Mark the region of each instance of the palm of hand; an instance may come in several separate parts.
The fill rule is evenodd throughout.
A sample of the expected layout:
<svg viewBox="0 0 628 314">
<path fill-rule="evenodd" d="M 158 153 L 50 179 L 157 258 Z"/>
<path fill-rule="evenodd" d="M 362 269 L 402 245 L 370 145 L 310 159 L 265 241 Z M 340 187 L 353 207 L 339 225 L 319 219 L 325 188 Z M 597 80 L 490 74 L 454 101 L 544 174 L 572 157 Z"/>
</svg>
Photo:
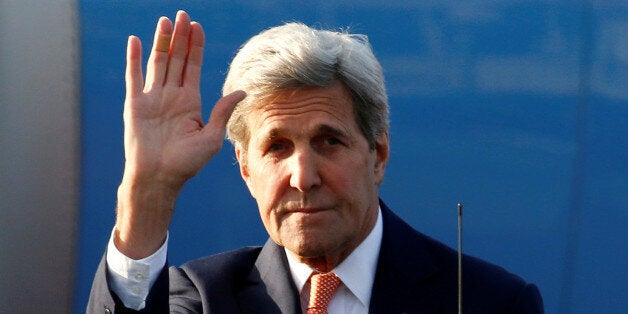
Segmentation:
<svg viewBox="0 0 628 314">
<path fill-rule="evenodd" d="M 204 35 L 200 24 L 189 21 L 189 17 L 185 14 L 178 17 L 172 33 L 172 23 L 163 17 L 158 23 L 153 49 L 147 66 L 147 79 L 144 83 L 141 70 L 141 45 L 138 38 L 130 38 L 127 59 L 127 97 L 125 101 L 124 119 L 125 123 L 125 176 L 131 176 L 134 181 L 159 183 L 178 191 L 186 181 L 197 173 L 211 157 L 221 149 L 226 122 L 236 103 L 244 97 L 243 93 L 221 99 L 215 106 L 207 126 L 204 125 L 201 115 L 200 77 L 204 40 Z M 165 37 L 170 47 L 159 47 Z"/>
<path fill-rule="evenodd" d="M 201 104 L 200 93 L 196 90 L 183 86 L 165 86 L 157 90 L 151 90 L 140 97 L 129 100 L 125 112 L 125 149 L 127 161 L 127 165 L 133 165 L 135 173 L 140 179 L 157 180 L 172 186 L 180 186 L 188 179 L 197 173 L 212 156 L 221 149 L 222 140 L 210 139 L 203 133 L 204 124 L 201 117 Z"/>
</svg>

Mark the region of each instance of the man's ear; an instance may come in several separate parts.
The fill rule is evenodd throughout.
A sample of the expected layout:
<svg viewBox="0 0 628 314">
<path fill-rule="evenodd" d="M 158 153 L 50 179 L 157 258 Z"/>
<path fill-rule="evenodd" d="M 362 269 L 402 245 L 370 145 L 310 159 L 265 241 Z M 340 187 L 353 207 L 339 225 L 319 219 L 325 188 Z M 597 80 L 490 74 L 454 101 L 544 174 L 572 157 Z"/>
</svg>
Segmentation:
<svg viewBox="0 0 628 314">
<path fill-rule="evenodd" d="M 247 163 L 247 152 L 242 149 L 241 144 L 236 144 L 235 147 L 235 152 L 236 158 L 238 162 L 239 167 L 241 176 L 244 181 L 246 184 L 251 194 L 254 198 L 253 192 L 251 188 L 250 178 L 250 174 L 248 170 Z"/>
<path fill-rule="evenodd" d="M 375 147 L 375 162 L 374 167 L 376 182 L 379 186 L 383 181 L 384 175 L 389 158 L 390 154 L 389 145 L 389 136 L 387 131 L 381 134 L 376 138 Z"/>
</svg>

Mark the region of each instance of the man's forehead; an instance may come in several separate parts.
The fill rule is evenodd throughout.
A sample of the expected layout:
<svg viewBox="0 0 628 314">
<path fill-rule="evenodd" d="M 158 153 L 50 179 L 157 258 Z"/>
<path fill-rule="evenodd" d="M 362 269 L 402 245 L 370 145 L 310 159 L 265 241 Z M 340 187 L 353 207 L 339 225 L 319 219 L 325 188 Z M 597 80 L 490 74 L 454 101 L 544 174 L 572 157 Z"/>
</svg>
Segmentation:
<svg viewBox="0 0 628 314">
<path fill-rule="evenodd" d="M 262 109 L 269 106 L 274 107 L 293 104 L 296 103 L 303 103 L 303 105 L 311 104 L 315 104 L 318 102 L 325 102 L 344 106 L 345 104 L 352 105 L 352 97 L 350 91 L 344 84 L 338 82 L 330 86 L 314 87 L 316 86 L 294 88 L 283 90 L 279 90 L 260 98 L 253 107 L 257 109 Z"/>
<path fill-rule="evenodd" d="M 280 95 L 268 101 L 261 103 L 253 108 L 249 115 L 249 121 L 255 123 L 258 127 L 262 124 L 285 121 L 289 122 L 293 119 L 316 118 L 323 120 L 327 118 L 336 119 L 345 122 L 354 116 L 352 100 L 345 94 L 337 91 L 324 89 L 300 92 L 290 95 Z"/>
</svg>

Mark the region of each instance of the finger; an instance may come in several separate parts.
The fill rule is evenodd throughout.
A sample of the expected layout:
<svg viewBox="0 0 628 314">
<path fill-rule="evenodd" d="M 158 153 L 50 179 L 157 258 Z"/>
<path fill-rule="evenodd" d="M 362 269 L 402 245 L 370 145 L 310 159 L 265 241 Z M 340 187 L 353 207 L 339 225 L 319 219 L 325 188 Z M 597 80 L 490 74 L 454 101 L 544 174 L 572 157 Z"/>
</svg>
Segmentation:
<svg viewBox="0 0 628 314">
<path fill-rule="evenodd" d="M 142 62 L 141 41 L 135 36 L 129 36 L 127 44 L 127 60 L 125 75 L 126 89 L 127 97 L 136 97 L 141 94 L 143 87 Z"/>
<path fill-rule="evenodd" d="M 200 88 L 200 81 L 205 39 L 204 32 L 202 26 L 196 22 L 191 23 L 190 35 L 189 50 L 186 64 L 184 68 L 183 80 L 182 84 L 188 85 L 193 88 Z"/>
<path fill-rule="evenodd" d="M 168 55 L 173 29 L 172 23 L 167 17 L 161 17 L 158 21 L 154 37 L 153 45 L 147 66 L 146 88 L 151 88 L 163 86 L 166 75 L 168 60 Z"/>
<path fill-rule="evenodd" d="M 184 66 L 188 52 L 188 46 L 190 34 L 190 19 L 187 13 L 183 11 L 179 11 L 176 18 L 173 35 L 170 46 L 168 65 L 165 84 L 168 85 L 180 86 L 182 81 L 182 77 Z"/>
<path fill-rule="evenodd" d="M 236 105 L 246 97 L 246 93 L 244 91 L 238 90 L 221 98 L 215 105 L 210 115 L 209 120 L 203 131 L 207 137 L 209 147 L 220 147 L 223 140 L 227 123 Z"/>
</svg>

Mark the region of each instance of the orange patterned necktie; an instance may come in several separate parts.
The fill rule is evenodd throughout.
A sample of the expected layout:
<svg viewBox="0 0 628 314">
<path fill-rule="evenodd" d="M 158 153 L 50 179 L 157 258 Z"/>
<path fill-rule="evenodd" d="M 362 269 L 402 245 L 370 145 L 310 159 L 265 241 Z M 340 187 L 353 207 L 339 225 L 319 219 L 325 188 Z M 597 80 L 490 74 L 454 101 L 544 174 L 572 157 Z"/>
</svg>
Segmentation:
<svg viewBox="0 0 628 314">
<path fill-rule="evenodd" d="M 311 276 L 311 287 L 310 298 L 307 311 L 307 314 L 327 314 L 328 312 L 327 307 L 334 293 L 342 283 L 339 277 L 338 277 L 333 273 L 319 273 Z"/>
</svg>

